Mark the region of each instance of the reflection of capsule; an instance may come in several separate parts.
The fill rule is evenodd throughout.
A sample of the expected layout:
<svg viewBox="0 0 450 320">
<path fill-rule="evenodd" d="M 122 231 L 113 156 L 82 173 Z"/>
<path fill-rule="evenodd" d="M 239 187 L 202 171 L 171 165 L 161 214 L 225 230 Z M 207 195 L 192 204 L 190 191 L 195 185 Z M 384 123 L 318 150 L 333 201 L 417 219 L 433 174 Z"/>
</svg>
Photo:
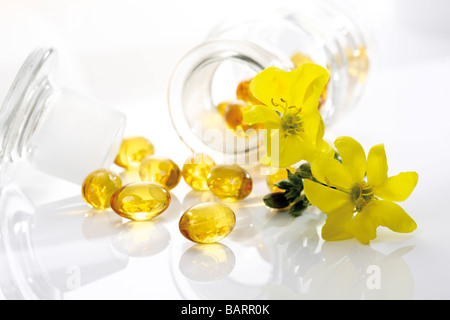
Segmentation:
<svg viewBox="0 0 450 320">
<path fill-rule="evenodd" d="M 0 224 L 1 228 L 0 257 L 0 270 L 2 271 L 0 279 L 1 291 L 6 299 L 57 299 L 62 298 L 62 294 L 92 282 L 100 278 L 124 269 L 128 262 L 128 257 L 113 249 L 110 244 L 111 234 L 115 225 L 111 225 L 112 230 L 102 230 L 99 236 L 91 234 L 88 240 L 83 233 L 87 230 L 92 231 L 84 219 L 91 209 L 86 207 L 81 197 L 71 198 L 34 208 L 32 204 L 18 188 L 11 186 L 6 186 L 0 190 Z"/>
<path fill-rule="evenodd" d="M 118 231 L 112 239 L 112 244 L 115 249 L 127 255 L 134 257 L 140 257 L 151 256 L 161 252 L 169 245 L 170 239 L 170 235 L 167 229 L 160 223 L 153 221 L 135 222 L 137 221 L 130 221 L 118 227 Z"/>
<path fill-rule="evenodd" d="M 235 264 L 235 257 L 233 251 L 226 246 L 220 243 L 216 243 L 212 244 L 196 244 L 187 250 L 180 259 L 179 266 L 181 273 L 186 277 L 191 280 L 199 282 L 210 282 L 219 280 L 229 275 L 234 268 Z"/>
<path fill-rule="evenodd" d="M 239 206 L 233 206 L 229 206 L 235 211 L 237 219 L 235 227 L 233 231 L 230 235 L 230 239 L 236 242 L 239 242 L 244 245 L 247 245 L 248 242 L 251 246 L 254 242 L 254 238 L 258 236 L 258 230 L 257 230 L 253 220 L 251 210 L 247 208 Z"/>
</svg>

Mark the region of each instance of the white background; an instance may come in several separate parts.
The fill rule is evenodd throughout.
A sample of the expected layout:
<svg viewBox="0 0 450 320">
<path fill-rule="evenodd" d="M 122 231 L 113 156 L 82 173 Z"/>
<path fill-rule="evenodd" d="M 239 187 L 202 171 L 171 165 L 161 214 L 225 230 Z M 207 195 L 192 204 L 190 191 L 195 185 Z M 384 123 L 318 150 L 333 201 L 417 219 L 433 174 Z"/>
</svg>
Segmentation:
<svg viewBox="0 0 450 320">
<path fill-rule="evenodd" d="M 378 238 L 368 247 L 360 246 L 354 240 L 329 244 L 305 235 L 305 228 L 315 217 L 295 221 L 284 215 L 277 216 L 260 206 L 245 208 L 240 230 L 223 242 L 232 252 L 231 271 L 226 278 L 207 283 L 192 281 L 183 275 L 182 255 L 191 245 L 178 233 L 176 204 L 172 212 L 152 225 L 119 227 L 113 214 L 95 215 L 82 203 L 78 186 L 35 172 L 26 166 L 17 175 L 15 181 L 38 209 L 39 216 L 33 225 L 36 254 L 40 267 L 32 272 L 49 274 L 46 285 L 56 287 L 66 299 L 97 299 L 262 298 L 327 298 L 449 298 L 450 242 L 450 212 L 448 204 L 450 169 L 449 130 L 450 108 L 450 24 L 448 20 L 450 6 L 447 0 L 411 1 L 354 1 L 357 8 L 355 14 L 366 23 L 373 35 L 373 68 L 367 90 L 359 106 L 344 119 L 327 129 L 326 138 L 332 140 L 339 135 L 349 135 L 361 142 L 367 151 L 374 144 L 385 143 L 391 176 L 403 171 L 418 171 L 420 179 L 416 190 L 402 206 L 417 222 L 419 230 L 407 235 L 399 235 L 380 229 Z M 235 14 L 255 14 L 287 6 L 297 9 L 295 1 L 176 1 L 104 0 L 94 1 L 28 0 L 18 1 L 0 0 L 0 101 L 4 98 L 17 70 L 30 51 L 37 46 L 50 45 L 59 50 L 59 83 L 92 98 L 111 104 L 128 115 L 127 135 L 144 135 L 154 142 L 157 154 L 169 156 L 181 164 L 189 153 L 172 129 L 168 113 L 166 94 L 170 76 L 176 64 L 188 50 L 200 43 L 217 23 Z M 381 268 L 381 290 L 368 290 L 365 285 L 372 264 Z M 185 206 L 188 189 L 183 180 L 174 191 L 179 207 Z M 71 266 L 80 267 L 81 283 L 70 286 L 67 281 L 74 272 Z M 63 198 L 77 208 L 58 213 Z M 144 257 L 137 257 L 133 247 L 146 241 L 149 246 L 142 248 Z M 258 199 L 266 190 L 255 190 L 252 199 Z M 160 230 L 151 238 L 146 230 Z"/>
</svg>

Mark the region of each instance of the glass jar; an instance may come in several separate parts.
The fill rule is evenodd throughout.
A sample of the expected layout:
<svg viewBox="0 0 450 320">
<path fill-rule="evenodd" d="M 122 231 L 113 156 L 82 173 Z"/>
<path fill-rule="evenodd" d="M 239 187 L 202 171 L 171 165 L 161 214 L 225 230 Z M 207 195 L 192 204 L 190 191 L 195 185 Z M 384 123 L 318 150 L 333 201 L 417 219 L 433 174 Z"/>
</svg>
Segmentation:
<svg viewBox="0 0 450 320">
<path fill-rule="evenodd" d="M 121 144 L 126 121 L 125 115 L 111 107 L 88 99 L 68 89 L 56 87 L 52 74 L 56 66 L 56 51 L 51 48 L 40 48 L 30 54 L 17 75 L 0 111 L 0 185 L 5 184 L 10 180 L 18 164 L 23 161 L 28 161 L 35 169 L 66 180 L 80 184 L 88 173 L 96 169 L 108 167 L 112 164 Z"/>
<path fill-rule="evenodd" d="M 259 72 L 268 67 L 274 66 L 289 71 L 298 66 L 303 62 L 314 62 L 329 70 L 331 77 L 319 108 L 325 123 L 329 125 L 355 105 L 362 94 L 369 68 L 369 61 L 366 37 L 350 15 L 332 1 L 299 1 L 299 10 L 273 13 L 253 19 L 231 19 L 221 24 L 213 30 L 204 42 L 185 55 L 174 70 L 169 87 L 169 108 L 173 124 L 182 141 L 194 152 L 201 152 L 209 154 L 217 161 L 245 164 L 254 164 L 264 150 L 261 133 L 250 135 L 240 135 L 229 129 L 216 107 L 223 102 L 236 98 L 236 89 L 239 83 L 251 79 Z"/>
</svg>

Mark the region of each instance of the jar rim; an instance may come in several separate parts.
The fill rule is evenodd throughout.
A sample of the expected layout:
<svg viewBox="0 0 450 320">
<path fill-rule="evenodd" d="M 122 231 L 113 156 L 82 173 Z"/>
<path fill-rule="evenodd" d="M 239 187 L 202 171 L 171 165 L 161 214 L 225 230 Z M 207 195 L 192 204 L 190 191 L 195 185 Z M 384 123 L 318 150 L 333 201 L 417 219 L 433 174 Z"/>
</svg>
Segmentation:
<svg viewBox="0 0 450 320">
<path fill-rule="evenodd" d="M 209 155 L 216 160 L 221 159 L 228 163 L 235 162 L 246 163 L 241 161 L 250 153 L 257 152 L 258 154 L 261 152 L 254 147 L 250 147 L 242 152 L 237 151 L 233 154 L 228 153 L 214 148 L 205 143 L 192 128 L 185 116 L 186 103 L 185 98 L 186 92 L 186 84 L 191 81 L 196 73 L 201 73 L 203 67 L 211 63 L 216 63 L 220 64 L 228 59 L 238 59 L 252 66 L 255 70 L 255 74 L 260 71 L 268 67 L 274 66 L 282 68 L 282 64 L 276 56 L 257 45 L 252 42 L 223 39 L 213 39 L 205 42 L 197 46 L 190 51 L 179 61 L 172 74 L 169 85 L 168 92 L 168 104 L 170 117 L 174 128 L 182 142 L 193 152 L 198 153 L 204 153 Z M 213 104 L 212 100 L 207 102 Z M 213 79 L 206 79 L 210 81 Z"/>
</svg>

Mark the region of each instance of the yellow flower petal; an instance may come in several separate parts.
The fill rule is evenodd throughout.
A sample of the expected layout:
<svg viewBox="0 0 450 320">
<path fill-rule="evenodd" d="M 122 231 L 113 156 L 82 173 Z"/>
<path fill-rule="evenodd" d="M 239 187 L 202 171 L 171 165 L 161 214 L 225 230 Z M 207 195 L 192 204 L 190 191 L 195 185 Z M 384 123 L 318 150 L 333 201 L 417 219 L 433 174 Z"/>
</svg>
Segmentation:
<svg viewBox="0 0 450 320">
<path fill-rule="evenodd" d="M 265 106 L 255 106 L 244 116 L 244 120 L 253 123 L 253 121 L 263 121 L 268 114 L 273 119 L 270 123 L 265 121 L 265 126 L 267 130 L 265 136 L 265 144 L 267 147 L 267 154 L 271 159 L 271 166 L 284 168 L 292 165 L 302 160 L 310 162 L 324 152 L 328 156 L 330 154 L 330 147 L 323 139 L 319 139 L 317 135 L 317 131 L 320 127 L 320 123 L 323 122 L 319 112 L 311 113 L 302 119 L 303 130 L 297 133 L 287 133 L 283 127 L 283 119 L 278 116 L 277 112 Z M 272 115 L 268 110 L 271 110 Z M 319 145 L 316 145 L 318 140 Z M 287 116 L 286 113 L 283 118 Z"/>
<path fill-rule="evenodd" d="M 333 241 L 349 239 L 353 237 L 353 234 L 348 231 L 348 226 L 353 216 L 354 204 L 352 201 L 351 196 L 338 190 L 330 188 L 309 180 L 304 180 L 304 188 L 305 194 L 309 201 L 323 212 L 327 214 L 327 219 L 322 231 L 322 236 L 325 241 Z"/>
<path fill-rule="evenodd" d="M 318 126 L 316 137 L 316 143 L 317 153 L 316 153 L 312 155 L 310 160 L 306 160 L 309 162 L 312 162 L 318 157 L 334 158 L 335 152 L 334 148 L 326 141 L 323 139 L 325 130 L 325 126 L 322 118 L 320 115 Z"/>
<path fill-rule="evenodd" d="M 319 157 L 311 163 L 311 167 L 312 173 L 315 178 L 319 181 L 329 186 L 335 187 L 340 190 L 350 192 L 354 184 L 352 177 L 347 169 L 338 161 L 332 158 Z"/>
<path fill-rule="evenodd" d="M 383 226 L 388 228 L 395 232 L 404 233 L 409 233 L 415 230 L 417 226 L 414 220 L 398 205 L 390 201 L 382 200 L 376 200 L 367 205 L 367 206 L 353 218 L 349 225 L 349 230 L 362 244 L 369 244 L 370 240 L 376 239 L 376 230 L 378 226 Z"/>
<path fill-rule="evenodd" d="M 250 86 L 251 91 L 256 98 L 266 105 L 283 114 L 286 106 L 282 101 L 288 101 L 289 92 L 292 85 L 292 81 L 287 71 L 274 67 L 270 67 L 257 74 L 252 80 Z"/>
<path fill-rule="evenodd" d="M 271 166 L 278 167 L 279 162 L 280 148 L 280 129 L 268 129 L 266 128 L 263 132 L 263 137 L 266 154 L 260 161 L 265 161 L 261 163 Z M 273 159 L 272 158 L 273 154 Z"/>
<path fill-rule="evenodd" d="M 417 227 L 417 225 L 413 219 L 397 204 L 390 201 L 383 200 L 379 200 L 367 206 L 363 211 L 369 210 L 374 222 L 378 225 L 386 227 L 395 232 L 402 233 L 409 233 L 414 231 Z"/>
<path fill-rule="evenodd" d="M 397 202 L 401 202 L 406 200 L 410 195 L 415 188 L 417 184 L 418 180 L 418 174 L 415 172 L 403 172 L 396 176 L 391 177 L 387 179 L 385 183 L 378 187 L 374 190 L 374 194 L 382 199 Z"/>
<path fill-rule="evenodd" d="M 300 136 L 296 135 L 289 135 L 287 136 L 281 135 L 279 145 L 279 154 L 277 155 L 275 154 L 276 150 L 272 146 L 271 155 L 271 160 L 272 166 L 281 168 L 285 168 L 297 163 L 302 160 L 306 159 L 308 154 L 314 153 L 314 147 L 309 143 L 304 141 Z"/>
<path fill-rule="evenodd" d="M 305 140 L 311 141 L 312 144 L 317 144 L 318 141 L 322 140 L 325 132 L 324 126 L 322 127 L 323 120 L 318 110 L 314 112 L 310 112 L 305 114 L 306 113 L 301 112 L 302 120 L 302 127 L 305 131 L 301 134 Z"/>
<path fill-rule="evenodd" d="M 342 164 L 347 168 L 351 175 L 354 183 L 358 183 L 362 182 L 365 176 L 366 172 L 366 158 L 364 150 L 362 146 L 354 139 L 350 137 L 340 137 L 336 139 L 334 144 L 340 155 L 342 160 Z"/>
<path fill-rule="evenodd" d="M 281 126 L 281 118 L 277 112 L 271 108 L 263 105 L 254 106 L 244 113 L 244 120 L 247 124 L 252 125 L 258 123 L 264 123 L 266 129 L 279 129 Z"/>
<path fill-rule="evenodd" d="M 317 148 L 319 152 L 318 157 L 322 157 L 333 158 L 335 153 L 335 151 L 333 147 L 326 141 L 322 139 L 323 140 L 318 141 Z M 310 160 L 313 161 L 315 160 Z"/>
<path fill-rule="evenodd" d="M 318 125 L 317 129 L 316 140 L 316 144 L 319 146 L 324 141 L 323 139 L 325 132 L 325 125 L 323 119 L 318 110 L 316 110 L 316 118 L 317 116 L 317 112 L 319 115 Z M 328 148 L 331 148 L 328 143 L 327 142 Z M 332 157 L 334 157 L 334 151 L 333 149 L 333 153 Z"/>
<path fill-rule="evenodd" d="M 290 100 L 292 104 L 302 108 L 304 112 L 314 111 L 318 109 L 319 99 L 323 92 L 323 91 L 327 84 L 329 79 L 329 74 L 327 70 L 316 64 L 306 63 L 290 72 L 295 82 L 291 86 Z"/>
<path fill-rule="evenodd" d="M 298 109 L 302 108 L 303 111 L 308 112 L 317 108 L 319 103 L 319 99 L 329 79 L 329 74 L 327 70 L 316 64 L 307 63 L 289 72 L 283 70 L 275 67 L 268 68 L 257 74 L 253 79 L 250 85 L 251 90 L 254 96 L 266 105 L 271 107 L 282 114 L 286 112 L 287 108 L 295 106 Z"/>
<path fill-rule="evenodd" d="M 345 240 L 353 238 L 353 234 L 349 230 L 349 224 L 353 216 L 353 212 L 354 206 L 349 200 L 343 206 L 336 210 L 328 214 L 326 222 L 322 229 L 322 238 L 327 241 L 334 241 Z"/>
<path fill-rule="evenodd" d="M 315 112 L 311 112 L 307 114 L 302 114 L 303 121 L 302 124 L 304 131 L 298 134 L 305 142 L 307 142 L 310 148 L 304 152 L 305 157 L 300 160 L 305 160 L 311 163 L 316 158 L 321 156 L 333 158 L 334 154 L 334 149 L 323 139 L 325 128 L 322 117 L 317 109 Z"/>
<path fill-rule="evenodd" d="M 344 211 L 353 211 L 354 205 L 350 195 L 341 191 L 324 186 L 316 182 L 306 179 L 303 181 L 304 185 L 304 191 L 307 198 L 311 204 L 326 214 L 336 212 L 344 208 Z"/>
<path fill-rule="evenodd" d="M 378 224 L 374 220 L 371 213 L 370 206 L 371 205 L 367 205 L 362 211 L 357 213 L 356 215 L 349 224 L 349 230 L 354 236 L 359 241 L 364 244 L 369 244 L 371 240 L 376 239 L 376 231 Z"/>
<path fill-rule="evenodd" d="M 367 179 L 368 183 L 374 187 L 377 187 L 385 183 L 388 177 L 387 175 L 388 169 L 387 160 L 385 151 L 384 144 L 380 144 L 372 147 L 368 155 L 367 162 Z"/>
</svg>

